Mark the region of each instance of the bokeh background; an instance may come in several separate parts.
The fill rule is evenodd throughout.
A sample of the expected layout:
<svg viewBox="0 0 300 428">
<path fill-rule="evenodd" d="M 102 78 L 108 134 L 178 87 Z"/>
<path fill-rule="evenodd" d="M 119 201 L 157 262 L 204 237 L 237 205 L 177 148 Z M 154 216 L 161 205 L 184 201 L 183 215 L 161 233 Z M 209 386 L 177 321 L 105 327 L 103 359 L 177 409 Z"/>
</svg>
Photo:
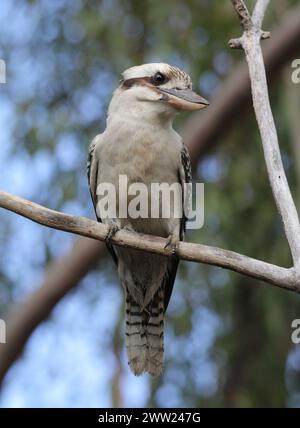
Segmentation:
<svg viewBox="0 0 300 428">
<path fill-rule="evenodd" d="M 10 323 L 30 309 L 24 302 L 34 304 L 46 318 L 29 336 L 18 359 L 8 370 L 2 381 L 0 403 L 1 407 L 152 406 L 248 407 L 263 406 L 300 407 L 300 346 L 291 342 L 291 321 L 300 317 L 300 300 L 298 296 L 240 275 L 216 268 L 182 262 L 167 315 L 165 349 L 166 364 L 163 376 L 155 380 L 148 376 L 134 377 L 127 367 L 123 341 L 123 297 L 112 261 L 103 253 L 95 267 L 67 292 L 67 275 L 72 275 L 72 262 L 64 263 L 78 239 L 72 235 L 42 227 L 12 213 L 0 210 L 0 319 L 10 313 Z M 7 83 L 0 85 L 0 188 L 60 211 L 94 218 L 85 172 L 88 146 L 92 137 L 104 129 L 107 104 L 124 68 L 146 62 L 168 62 L 181 67 L 191 74 L 195 89 L 209 99 L 216 99 L 223 84 L 245 58 L 241 52 L 228 50 L 227 40 L 240 34 L 239 22 L 230 2 L 199 0 L 90 1 L 76 0 L 0 0 L 0 57 L 7 62 Z M 205 224 L 201 230 L 189 233 L 187 240 L 220 246 L 285 266 L 291 266 L 290 255 L 269 187 L 254 113 L 249 107 L 227 134 L 221 135 L 211 151 L 208 146 L 194 169 L 195 179 L 205 183 Z M 300 207 L 300 142 L 299 138 L 300 86 L 291 83 L 291 58 L 280 69 L 270 88 L 272 105 L 278 130 L 283 160 L 296 202 Z M 287 12 L 299 14 L 298 1 L 273 0 L 269 8 L 263 27 L 277 29 Z M 45 298 L 32 300 L 40 288 L 46 287 L 50 269 L 60 263 L 66 271 L 55 298 L 49 294 L 50 313 L 43 306 Z M 187 115 L 175 121 L 179 130 L 187 121 Z M 3 350 L 6 345 L 0 344 L 0 369 Z M 30 324 L 28 312 L 24 319 Z"/>
</svg>

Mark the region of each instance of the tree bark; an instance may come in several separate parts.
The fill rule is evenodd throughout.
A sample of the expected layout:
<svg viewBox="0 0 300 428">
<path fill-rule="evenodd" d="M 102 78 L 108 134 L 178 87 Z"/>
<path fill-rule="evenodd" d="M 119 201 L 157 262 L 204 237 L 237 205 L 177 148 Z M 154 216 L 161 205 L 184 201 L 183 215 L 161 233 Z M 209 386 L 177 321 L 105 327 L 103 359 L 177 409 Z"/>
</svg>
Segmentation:
<svg viewBox="0 0 300 428">
<path fill-rule="evenodd" d="M 215 247 L 199 244 L 180 242 L 176 253 L 176 257 L 183 260 L 207 264 L 224 268 L 252 277 L 260 279 L 272 284 L 291 291 L 295 291 L 300 293 L 300 283 L 297 279 L 293 268 L 287 269 L 231 251 Z M 102 223 L 82 217 L 69 215 L 52 210 L 32 202 L 5 192 L 0 191 L 0 207 L 4 208 L 27 218 L 42 225 L 56 229 L 103 241 L 105 241 L 108 233 L 108 226 Z M 124 230 L 120 230 L 111 238 L 110 242 L 115 245 L 156 254 L 167 257 L 175 257 L 166 247 L 167 239 L 155 236 L 142 234 Z"/>
</svg>

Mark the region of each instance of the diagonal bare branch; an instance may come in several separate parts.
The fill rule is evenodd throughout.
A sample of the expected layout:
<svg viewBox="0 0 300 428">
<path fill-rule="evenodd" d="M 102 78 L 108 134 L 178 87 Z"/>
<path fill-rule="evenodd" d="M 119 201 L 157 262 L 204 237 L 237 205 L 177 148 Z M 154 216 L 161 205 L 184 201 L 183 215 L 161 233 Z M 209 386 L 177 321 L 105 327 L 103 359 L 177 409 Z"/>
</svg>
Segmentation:
<svg viewBox="0 0 300 428">
<path fill-rule="evenodd" d="M 177 255 L 179 259 L 222 267 L 249 276 L 260 279 L 272 284 L 288 290 L 295 291 L 300 293 L 300 285 L 296 282 L 293 268 L 289 269 L 274 265 L 224 249 L 198 244 L 180 242 Z M 99 240 L 104 241 L 107 235 L 108 230 L 108 226 L 93 220 L 82 217 L 74 216 L 54 211 L 32 202 L 5 192 L 0 191 L 0 207 L 14 212 L 42 225 L 64 231 Z M 145 235 L 137 233 L 121 230 L 112 238 L 111 242 L 118 246 L 122 246 L 152 253 L 168 257 L 171 254 L 165 249 L 166 239 L 150 235 Z"/>
</svg>

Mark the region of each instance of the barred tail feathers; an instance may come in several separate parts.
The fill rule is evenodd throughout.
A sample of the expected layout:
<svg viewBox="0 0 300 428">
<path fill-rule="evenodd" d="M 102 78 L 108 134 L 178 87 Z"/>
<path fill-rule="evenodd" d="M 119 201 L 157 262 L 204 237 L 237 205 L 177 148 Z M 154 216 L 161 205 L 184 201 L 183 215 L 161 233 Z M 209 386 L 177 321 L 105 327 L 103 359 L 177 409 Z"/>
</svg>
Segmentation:
<svg viewBox="0 0 300 428">
<path fill-rule="evenodd" d="M 132 371 L 135 375 L 139 375 L 145 371 L 154 376 L 158 376 L 162 372 L 164 349 L 163 343 L 164 317 L 164 296 L 163 287 L 160 287 L 154 296 L 150 304 L 145 308 L 141 308 L 125 289 L 126 297 L 126 345 L 129 365 Z"/>
<path fill-rule="evenodd" d="M 147 347 L 146 366 L 145 370 L 155 377 L 161 374 L 163 368 L 164 352 L 164 288 L 161 286 L 156 293 L 151 304 L 151 315 L 149 321 L 147 325 Z"/>
<path fill-rule="evenodd" d="M 126 304 L 125 308 L 126 312 L 126 325 L 125 332 L 126 338 L 125 340 L 129 365 L 132 371 L 136 375 L 140 375 L 145 369 L 146 358 L 147 350 L 147 341 L 144 326 L 144 319 L 143 314 L 140 309 L 139 305 L 135 302 L 126 289 L 125 288 L 126 298 Z"/>
</svg>

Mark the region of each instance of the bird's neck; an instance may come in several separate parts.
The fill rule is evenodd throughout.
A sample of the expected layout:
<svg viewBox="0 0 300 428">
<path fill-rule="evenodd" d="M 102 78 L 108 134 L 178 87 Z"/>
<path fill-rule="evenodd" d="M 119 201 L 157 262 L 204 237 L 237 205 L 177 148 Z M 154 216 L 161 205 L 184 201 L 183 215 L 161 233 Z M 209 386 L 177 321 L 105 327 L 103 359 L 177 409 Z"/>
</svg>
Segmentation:
<svg viewBox="0 0 300 428">
<path fill-rule="evenodd" d="M 112 101 L 109 107 L 107 121 L 107 127 L 115 126 L 119 122 L 126 122 L 129 127 L 159 127 L 168 130 L 172 128 L 174 118 L 174 114 L 165 110 L 164 106 L 153 102 L 147 102 L 147 101 L 135 103 L 117 103 Z"/>
</svg>

